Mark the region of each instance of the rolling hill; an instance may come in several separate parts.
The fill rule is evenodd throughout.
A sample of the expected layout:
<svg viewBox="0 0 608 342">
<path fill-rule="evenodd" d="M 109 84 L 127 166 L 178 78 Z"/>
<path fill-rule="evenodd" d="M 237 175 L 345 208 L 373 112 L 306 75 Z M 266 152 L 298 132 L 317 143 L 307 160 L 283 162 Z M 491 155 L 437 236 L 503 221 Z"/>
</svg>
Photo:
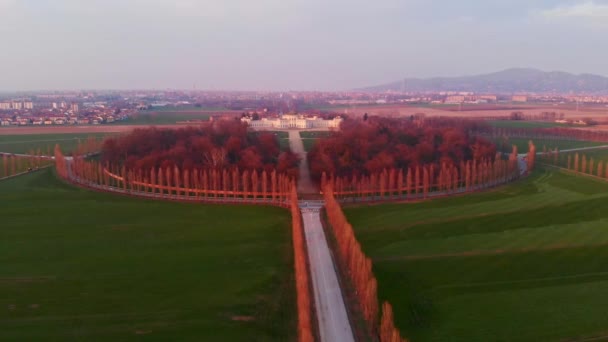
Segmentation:
<svg viewBox="0 0 608 342">
<path fill-rule="evenodd" d="M 523 92 L 546 93 L 556 92 L 563 93 L 573 92 L 580 93 L 608 93 L 608 77 L 589 74 L 582 74 L 578 75 L 557 71 L 547 72 L 535 69 L 513 68 L 494 73 L 471 76 L 455 77 L 443 77 L 423 79 L 415 78 L 407 78 L 400 81 L 359 89 L 363 91 L 376 92 L 404 91 L 413 92 L 444 91 L 463 91 L 497 93 L 512 93 Z"/>
</svg>

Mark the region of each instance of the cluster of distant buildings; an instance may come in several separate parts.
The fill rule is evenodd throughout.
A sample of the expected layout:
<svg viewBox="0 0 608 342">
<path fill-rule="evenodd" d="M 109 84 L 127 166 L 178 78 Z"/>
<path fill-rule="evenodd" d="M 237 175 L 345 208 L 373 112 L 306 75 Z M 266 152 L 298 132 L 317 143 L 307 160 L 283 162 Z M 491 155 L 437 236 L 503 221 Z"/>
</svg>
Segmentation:
<svg viewBox="0 0 608 342">
<path fill-rule="evenodd" d="M 326 119 L 315 116 L 309 116 L 298 114 L 285 114 L 270 118 L 255 118 L 251 116 L 246 116 L 241 118 L 241 121 L 247 123 L 251 128 L 258 129 L 313 129 L 317 128 L 328 129 L 338 129 L 343 119 L 338 116 L 331 119 Z"/>
<path fill-rule="evenodd" d="M 335 93 L 333 98 L 324 101 L 328 104 L 334 106 L 380 105 L 389 104 L 429 104 L 433 105 L 452 104 L 474 104 L 497 103 L 551 103 L 555 104 L 566 103 L 603 104 L 608 104 L 608 96 L 596 95 L 542 94 L 525 93 L 507 94 L 495 94 L 464 92 L 447 92 L 425 93 L 363 93 L 359 92 L 343 93 Z"/>
<path fill-rule="evenodd" d="M 31 101 L 2 101 L 4 102 L 0 102 L 0 111 L 5 110 L 15 110 L 30 109 L 30 110 L 34 108 L 33 102 Z"/>
<path fill-rule="evenodd" d="M 123 108 L 104 102 L 69 102 L 61 100 L 54 101 L 42 100 L 34 101 L 30 99 L 12 99 L 0 101 L 0 126 L 59 125 L 92 125 L 110 123 L 128 118 L 135 110 L 131 108 Z"/>
</svg>

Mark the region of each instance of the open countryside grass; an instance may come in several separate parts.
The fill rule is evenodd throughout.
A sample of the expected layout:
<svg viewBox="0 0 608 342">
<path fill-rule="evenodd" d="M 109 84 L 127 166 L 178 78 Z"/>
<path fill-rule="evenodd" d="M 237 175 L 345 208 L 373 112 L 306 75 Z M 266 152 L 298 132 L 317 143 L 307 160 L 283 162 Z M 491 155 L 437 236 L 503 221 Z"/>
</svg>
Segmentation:
<svg viewBox="0 0 608 342">
<path fill-rule="evenodd" d="M 54 150 L 55 145 L 59 144 L 63 152 L 68 153 L 75 149 L 80 142 L 86 141 L 89 137 L 93 137 L 97 139 L 101 139 L 107 136 L 117 134 L 107 133 L 83 133 L 81 134 L 37 134 L 15 135 L 0 135 L 0 152 L 17 153 L 27 154 L 31 151 L 37 152 L 39 148 L 43 155 L 52 154 Z"/>
<path fill-rule="evenodd" d="M 242 341 L 295 340 L 295 296 L 292 263 L 289 213 L 283 209 L 257 206 L 227 206 L 157 202 L 92 192 L 68 186 L 55 179 L 51 170 L 0 182 L 0 294 L 0 340 L 131 340 L 138 337 L 151 340 Z"/>
<path fill-rule="evenodd" d="M 529 129 L 538 128 L 566 127 L 571 127 L 572 125 L 561 123 L 550 122 L 542 121 L 529 121 L 507 120 L 490 120 L 486 122 L 493 127 L 502 128 L 531 128 Z"/>
<path fill-rule="evenodd" d="M 551 149 L 557 148 L 560 150 L 572 149 L 576 148 L 608 145 L 608 143 L 602 142 L 587 141 L 567 140 L 546 139 L 528 138 L 510 138 L 506 139 L 498 138 L 493 140 L 496 144 L 498 150 L 504 152 L 512 152 L 512 145 L 516 145 L 519 153 L 528 153 L 528 144 L 531 139 L 534 142 L 537 152 L 542 152 L 544 147 Z"/>
<path fill-rule="evenodd" d="M 164 110 L 166 111 L 141 111 L 122 121 L 117 121 L 116 124 L 121 125 L 157 125 L 178 124 L 176 123 L 192 120 L 197 120 L 208 121 L 211 115 L 208 111 L 190 112 L 191 111 L 186 112 L 174 111 Z"/>
<path fill-rule="evenodd" d="M 299 133 L 301 137 L 304 147 L 305 151 L 310 151 L 315 144 L 318 139 L 324 138 L 329 136 L 333 133 L 332 132 L 326 131 L 303 131 Z"/>
<path fill-rule="evenodd" d="M 557 341 L 608 335 L 608 319 L 604 314 L 608 301 L 608 229 L 608 212 L 604 209 L 608 196 L 608 183 L 558 172 L 539 170 L 529 178 L 491 192 L 411 204 L 397 204 L 350 208 L 345 210 L 366 253 L 373 258 L 375 272 L 379 280 L 379 296 L 393 303 L 397 326 L 413 341 Z"/>
<path fill-rule="evenodd" d="M 564 162 L 561 164 L 566 165 L 567 163 L 567 156 L 570 155 L 573 161 L 576 153 L 578 153 L 580 158 L 582 159 L 582 156 L 585 155 L 588 161 L 592 158 L 596 161 L 601 161 L 605 162 L 608 161 L 608 148 L 599 148 L 597 149 L 593 149 L 575 152 L 560 153 L 559 158 Z"/>
</svg>

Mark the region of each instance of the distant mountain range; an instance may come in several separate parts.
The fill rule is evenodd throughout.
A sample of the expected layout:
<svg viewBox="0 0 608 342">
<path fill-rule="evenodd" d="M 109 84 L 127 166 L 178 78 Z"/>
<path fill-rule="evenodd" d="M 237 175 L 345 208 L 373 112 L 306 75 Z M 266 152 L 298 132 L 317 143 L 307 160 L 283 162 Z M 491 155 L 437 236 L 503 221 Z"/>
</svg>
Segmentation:
<svg viewBox="0 0 608 342">
<path fill-rule="evenodd" d="M 571 92 L 578 93 L 599 93 L 608 94 L 608 77 L 589 74 L 583 74 L 577 75 L 559 71 L 547 72 L 536 69 L 515 68 L 493 73 L 473 76 L 453 77 L 444 77 L 423 79 L 415 78 L 407 78 L 401 81 L 365 88 L 357 90 L 372 92 L 387 92 L 391 91 L 398 92 L 404 91 L 409 92 L 454 91 L 467 91 L 481 93 L 516 93 L 520 92 L 531 93 L 567 93 Z"/>
</svg>

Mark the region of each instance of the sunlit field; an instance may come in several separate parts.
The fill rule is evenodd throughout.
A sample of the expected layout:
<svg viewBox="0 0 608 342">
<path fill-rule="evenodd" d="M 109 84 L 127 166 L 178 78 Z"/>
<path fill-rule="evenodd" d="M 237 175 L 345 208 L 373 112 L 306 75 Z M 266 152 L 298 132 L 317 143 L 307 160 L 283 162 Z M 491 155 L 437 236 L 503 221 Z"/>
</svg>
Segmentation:
<svg viewBox="0 0 608 342">
<path fill-rule="evenodd" d="M 418 203 L 352 207 L 345 210 L 366 253 L 373 258 L 374 270 L 379 280 L 379 296 L 393 303 L 397 327 L 413 341 L 561 341 L 608 335 L 608 319 L 604 314 L 608 301 L 608 229 L 608 212 L 604 209 L 608 196 L 608 182 L 558 172 L 538 170 L 529 178 L 491 192 Z"/>
<path fill-rule="evenodd" d="M 179 340 L 216 341 L 282 341 L 295 339 L 295 295 L 289 213 L 285 210 L 271 207 L 206 205 L 151 201 L 88 191 L 67 185 L 57 180 L 50 169 L 0 182 L 0 298 L 0 341 L 61 340 L 131 340 L 137 337 L 160 341 Z"/>
</svg>

